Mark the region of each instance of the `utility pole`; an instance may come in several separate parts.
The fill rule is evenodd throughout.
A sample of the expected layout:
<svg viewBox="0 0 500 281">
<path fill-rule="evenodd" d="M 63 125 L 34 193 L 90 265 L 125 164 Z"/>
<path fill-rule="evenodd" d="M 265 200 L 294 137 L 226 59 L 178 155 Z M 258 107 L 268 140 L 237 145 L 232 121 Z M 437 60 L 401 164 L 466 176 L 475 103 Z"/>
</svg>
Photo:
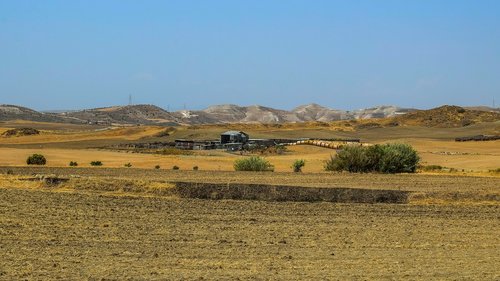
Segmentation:
<svg viewBox="0 0 500 281">
<path fill-rule="evenodd" d="M 129 104 L 129 106 L 132 105 L 132 96 L 130 93 L 129 98 L 128 106 Z"/>
</svg>

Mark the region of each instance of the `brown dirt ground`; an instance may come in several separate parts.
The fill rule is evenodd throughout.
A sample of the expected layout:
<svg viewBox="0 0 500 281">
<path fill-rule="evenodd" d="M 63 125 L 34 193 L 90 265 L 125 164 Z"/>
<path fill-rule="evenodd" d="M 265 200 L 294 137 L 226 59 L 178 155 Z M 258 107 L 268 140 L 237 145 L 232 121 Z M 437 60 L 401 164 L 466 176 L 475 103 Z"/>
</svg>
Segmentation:
<svg viewBox="0 0 500 281">
<path fill-rule="evenodd" d="M 342 280 L 405 279 L 418 280 L 441 279 L 498 280 L 500 273 L 498 268 L 500 248 L 498 206 L 432 206 L 307 203 L 285 203 L 224 200 L 220 201 L 178 200 L 150 197 L 110 196 L 100 193 L 66 192 L 0 188 L 0 247 L 2 254 L 0 261 L 0 280 L 38 280 L 57 279 L 116 280 L 243 279 L 319 279 Z"/>
</svg>

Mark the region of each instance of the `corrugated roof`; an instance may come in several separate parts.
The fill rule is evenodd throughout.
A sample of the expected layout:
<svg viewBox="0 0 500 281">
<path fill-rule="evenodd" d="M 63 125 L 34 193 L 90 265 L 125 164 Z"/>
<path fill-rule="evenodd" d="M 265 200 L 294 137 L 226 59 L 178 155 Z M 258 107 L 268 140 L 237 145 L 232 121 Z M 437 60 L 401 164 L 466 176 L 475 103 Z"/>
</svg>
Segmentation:
<svg viewBox="0 0 500 281">
<path fill-rule="evenodd" d="M 244 132 L 238 131 L 227 131 L 221 134 L 222 135 L 234 135 L 241 134 Z"/>
</svg>

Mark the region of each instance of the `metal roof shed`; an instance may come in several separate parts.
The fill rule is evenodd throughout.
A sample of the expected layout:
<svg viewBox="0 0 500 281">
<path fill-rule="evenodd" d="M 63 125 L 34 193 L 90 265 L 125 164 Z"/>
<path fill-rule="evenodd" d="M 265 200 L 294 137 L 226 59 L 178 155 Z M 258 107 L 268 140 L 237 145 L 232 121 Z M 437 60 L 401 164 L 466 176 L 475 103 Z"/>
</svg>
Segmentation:
<svg viewBox="0 0 500 281">
<path fill-rule="evenodd" d="M 241 131 L 228 131 L 221 134 L 221 144 L 232 143 L 244 143 L 248 142 L 249 138 L 249 135 Z"/>
</svg>

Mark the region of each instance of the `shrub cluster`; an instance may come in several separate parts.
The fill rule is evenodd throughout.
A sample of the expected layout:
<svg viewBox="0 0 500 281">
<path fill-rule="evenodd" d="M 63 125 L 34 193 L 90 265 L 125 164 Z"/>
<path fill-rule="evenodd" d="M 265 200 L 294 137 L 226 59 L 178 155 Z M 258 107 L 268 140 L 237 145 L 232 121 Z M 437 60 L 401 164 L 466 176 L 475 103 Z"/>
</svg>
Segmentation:
<svg viewBox="0 0 500 281">
<path fill-rule="evenodd" d="M 251 156 L 253 157 L 249 157 L 236 160 L 234 164 L 234 169 L 237 171 L 274 171 L 274 166 L 269 163 L 271 162 L 269 162 L 263 158 L 256 156 Z"/>
<path fill-rule="evenodd" d="M 305 160 L 301 159 L 298 159 L 297 161 L 296 159 L 292 165 L 292 168 L 294 172 L 302 172 L 302 169 L 305 165 Z"/>
<path fill-rule="evenodd" d="M 39 135 L 40 133 L 40 131 L 36 129 L 32 128 L 15 128 L 17 129 L 12 129 L 5 131 L 2 135 L 7 137 L 16 136 L 20 136 Z"/>
<path fill-rule="evenodd" d="M 367 147 L 357 146 L 346 146 L 339 152 L 325 163 L 325 170 L 330 171 L 343 171 L 363 173 L 364 172 L 399 173 L 411 173 L 415 172 L 420 159 L 416 151 L 410 145 L 394 143 L 390 144 L 376 145 Z"/>
<path fill-rule="evenodd" d="M 489 170 L 489 172 L 494 173 L 500 173 L 500 168 L 495 169 Z"/>
<path fill-rule="evenodd" d="M 39 154 L 34 154 L 30 156 L 29 156 L 26 161 L 28 165 L 45 165 L 46 163 L 46 159 L 43 155 Z"/>
<path fill-rule="evenodd" d="M 92 166 L 101 166 L 104 164 L 100 161 L 91 161 L 90 164 Z"/>
<path fill-rule="evenodd" d="M 78 166 L 78 163 L 75 161 L 70 161 L 69 166 L 74 167 Z"/>
<path fill-rule="evenodd" d="M 243 150 L 247 151 L 253 154 L 268 155 L 281 155 L 288 151 L 286 146 L 281 144 L 277 144 L 279 145 L 266 146 L 268 145 L 244 145 Z"/>
</svg>

